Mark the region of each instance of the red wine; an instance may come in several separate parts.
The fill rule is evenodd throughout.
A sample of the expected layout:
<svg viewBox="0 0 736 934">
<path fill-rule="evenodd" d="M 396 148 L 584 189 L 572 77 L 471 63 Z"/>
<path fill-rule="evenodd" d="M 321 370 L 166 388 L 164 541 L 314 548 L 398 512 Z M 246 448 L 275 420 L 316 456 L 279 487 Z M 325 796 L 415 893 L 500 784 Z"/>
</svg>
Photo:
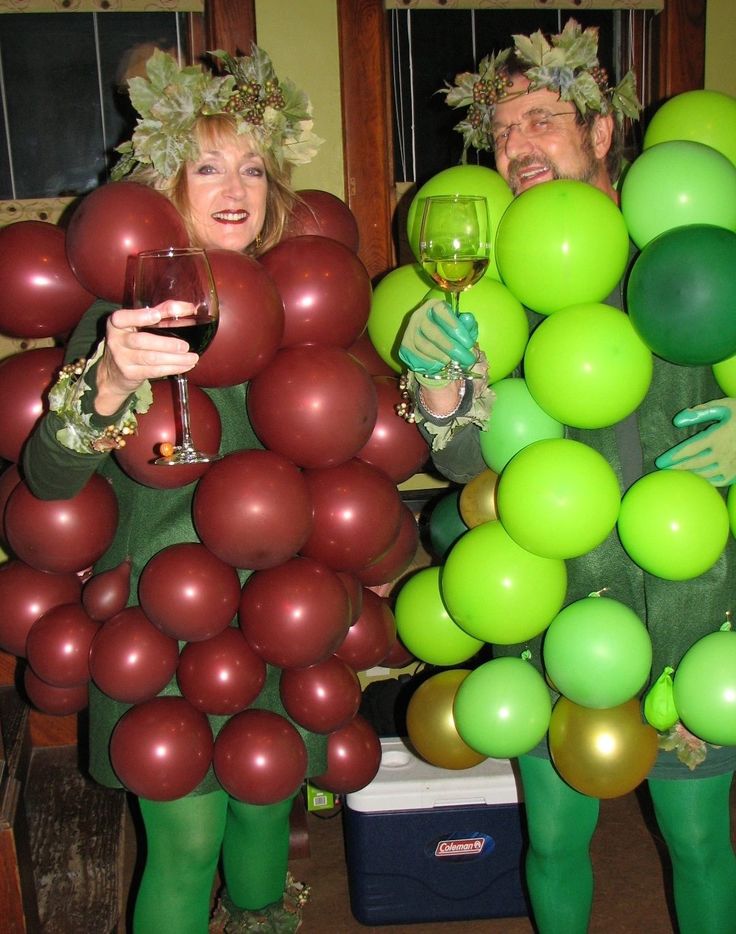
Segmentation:
<svg viewBox="0 0 736 934">
<path fill-rule="evenodd" d="M 201 321 L 191 317 L 177 319 L 165 318 L 157 325 L 141 328 L 145 331 L 178 338 L 187 342 L 191 351 L 201 355 L 211 342 L 215 334 L 217 327 L 216 321 Z M 175 325 L 166 322 L 176 321 Z"/>
</svg>

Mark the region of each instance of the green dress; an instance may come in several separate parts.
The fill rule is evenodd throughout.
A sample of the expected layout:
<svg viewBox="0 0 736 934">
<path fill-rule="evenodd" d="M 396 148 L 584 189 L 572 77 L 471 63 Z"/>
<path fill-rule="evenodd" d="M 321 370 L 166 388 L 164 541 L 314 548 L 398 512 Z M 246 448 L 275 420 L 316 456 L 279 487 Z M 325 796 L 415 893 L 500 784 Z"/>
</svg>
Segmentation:
<svg viewBox="0 0 736 934">
<path fill-rule="evenodd" d="M 565 561 L 569 577 L 565 605 L 607 587 L 607 596 L 630 606 L 646 625 L 654 648 L 650 682 L 642 693 L 660 676 L 667 665 L 675 669 L 687 649 L 700 638 L 719 629 L 726 619 L 727 610 L 736 611 L 736 540 L 730 534 L 725 550 L 711 570 L 694 579 L 682 581 L 665 580 L 646 573 L 628 557 L 614 530 L 601 545 L 584 555 Z M 566 428 L 566 437 L 588 444 L 604 456 L 616 473 L 622 495 L 638 478 L 655 470 L 654 458 L 685 438 L 687 433 L 672 426 L 673 415 L 686 407 L 724 397 L 709 367 L 677 366 L 654 356 L 653 378 L 646 397 L 636 412 L 617 425 L 599 430 Z M 446 448 L 432 454 L 436 469 L 453 481 L 463 484 L 488 467 L 480 452 L 479 429 L 472 424 L 457 431 Z M 736 747 L 707 747 L 705 760 L 692 772 L 678 758 L 675 751 L 661 751 L 650 776 L 654 778 L 706 777 L 736 769 Z M 493 646 L 494 656 L 518 656 L 528 648 L 532 663 L 541 671 L 543 634 L 523 644 Z M 606 301 L 620 310 L 624 305 L 621 285 Z M 545 742 L 533 752 L 548 755 Z M 542 318 L 530 315 L 533 327 Z"/>
<path fill-rule="evenodd" d="M 138 579 L 148 560 L 161 550 L 175 543 L 199 541 L 192 520 L 192 503 L 196 482 L 174 489 L 156 489 L 142 485 L 125 474 L 110 454 L 79 454 L 59 444 L 55 433 L 63 425 L 56 413 L 49 413 L 42 420 L 25 449 L 23 461 L 25 479 L 36 496 L 46 499 L 63 499 L 75 495 L 96 471 L 109 479 L 116 493 L 119 506 L 119 521 L 114 541 L 95 567 L 95 573 L 116 567 L 129 557 L 132 565 L 129 605 L 136 605 Z M 103 785 L 121 787 L 109 758 L 109 743 L 113 728 L 130 705 L 115 701 L 104 694 L 92 683 L 90 687 L 89 720 L 89 766 L 92 776 Z M 223 427 L 220 453 L 227 454 L 239 450 L 262 448 L 248 420 L 246 408 L 247 384 L 204 390 L 216 406 Z M 104 332 L 104 319 L 116 306 L 99 300 L 90 308 L 70 339 L 66 351 L 67 362 L 89 356 Z M 308 775 L 320 775 L 326 770 L 326 736 L 308 732 L 290 720 L 305 741 L 308 754 Z M 279 669 L 269 665 L 266 683 L 252 707 L 271 710 L 289 719 L 279 697 Z M 199 794 L 221 789 L 220 785 L 211 769 L 193 793 Z M 215 735 L 227 720 L 228 716 L 209 716 L 210 724 Z M 175 677 L 160 694 L 180 695 Z M 115 419 L 97 419 L 100 429 Z M 251 572 L 239 568 L 241 583 Z"/>
</svg>

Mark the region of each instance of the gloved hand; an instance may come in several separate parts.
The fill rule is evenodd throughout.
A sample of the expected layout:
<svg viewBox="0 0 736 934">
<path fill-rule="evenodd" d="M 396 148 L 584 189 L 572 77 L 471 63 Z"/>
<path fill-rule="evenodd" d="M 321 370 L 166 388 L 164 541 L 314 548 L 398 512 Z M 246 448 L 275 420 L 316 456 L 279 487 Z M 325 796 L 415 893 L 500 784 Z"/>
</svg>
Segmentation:
<svg viewBox="0 0 736 934">
<path fill-rule="evenodd" d="M 431 300 L 424 303 L 412 313 L 402 339 L 399 351 L 399 358 L 416 374 L 430 377 L 440 373 L 452 360 L 464 367 L 472 367 L 477 358 L 477 352 L 474 348 L 478 334 L 478 326 L 473 315 L 469 313 L 455 314 L 444 300 Z"/>
<path fill-rule="evenodd" d="M 736 399 L 722 398 L 685 409 L 674 415 L 673 424 L 679 428 L 714 422 L 709 427 L 674 446 L 656 458 L 655 463 L 658 468 L 689 470 L 701 476 L 716 486 L 728 486 L 736 481 L 736 412 Z"/>
</svg>

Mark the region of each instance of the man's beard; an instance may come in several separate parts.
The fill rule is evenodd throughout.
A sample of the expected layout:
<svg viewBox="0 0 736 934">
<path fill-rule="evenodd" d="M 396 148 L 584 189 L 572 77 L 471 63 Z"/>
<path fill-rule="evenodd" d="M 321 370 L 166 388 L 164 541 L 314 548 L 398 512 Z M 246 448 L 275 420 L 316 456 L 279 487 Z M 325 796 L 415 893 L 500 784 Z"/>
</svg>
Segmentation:
<svg viewBox="0 0 736 934">
<path fill-rule="evenodd" d="M 510 161 L 508 165 L 508 183 L 514 195 L 518 194 L 521 183 L 520 175 L 528 168 L 534 166 L 543 168 L 551 173 L 553 180 L 564 179 L 593 183 L 598 175 L 600 168 L 599 164 L 595 158 L 590 140 L 586 140 L 583 145 L 582 150 L 584 161 L 580 170 L 575 173 L 564 173 L 556 163 L 545 156 L 532 154 L 523 156 Z"/>
</svg>

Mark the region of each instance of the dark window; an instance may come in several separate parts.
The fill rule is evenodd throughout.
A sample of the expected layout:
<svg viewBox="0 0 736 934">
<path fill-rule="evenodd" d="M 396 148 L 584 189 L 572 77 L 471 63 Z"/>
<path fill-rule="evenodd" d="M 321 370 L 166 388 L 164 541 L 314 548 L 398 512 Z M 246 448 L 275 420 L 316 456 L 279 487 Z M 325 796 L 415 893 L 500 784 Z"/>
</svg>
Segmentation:
<svg viewBox="0 0 736 934">
<path fill-rule="evenodd" d="M 0 16 L 0 57 L 3 118 L 0 122 L 0 200 L 46 198 L 84 194 L 104 181 L 115 159 L 114 146 L 130 136 L 136 117 L 125 94 L 120 90 L 125 74 L 139 66 L 154 46 L 175 50 L 185 24 L 185 14 L 167 13 L 7 14 Z"/>
</svg>

